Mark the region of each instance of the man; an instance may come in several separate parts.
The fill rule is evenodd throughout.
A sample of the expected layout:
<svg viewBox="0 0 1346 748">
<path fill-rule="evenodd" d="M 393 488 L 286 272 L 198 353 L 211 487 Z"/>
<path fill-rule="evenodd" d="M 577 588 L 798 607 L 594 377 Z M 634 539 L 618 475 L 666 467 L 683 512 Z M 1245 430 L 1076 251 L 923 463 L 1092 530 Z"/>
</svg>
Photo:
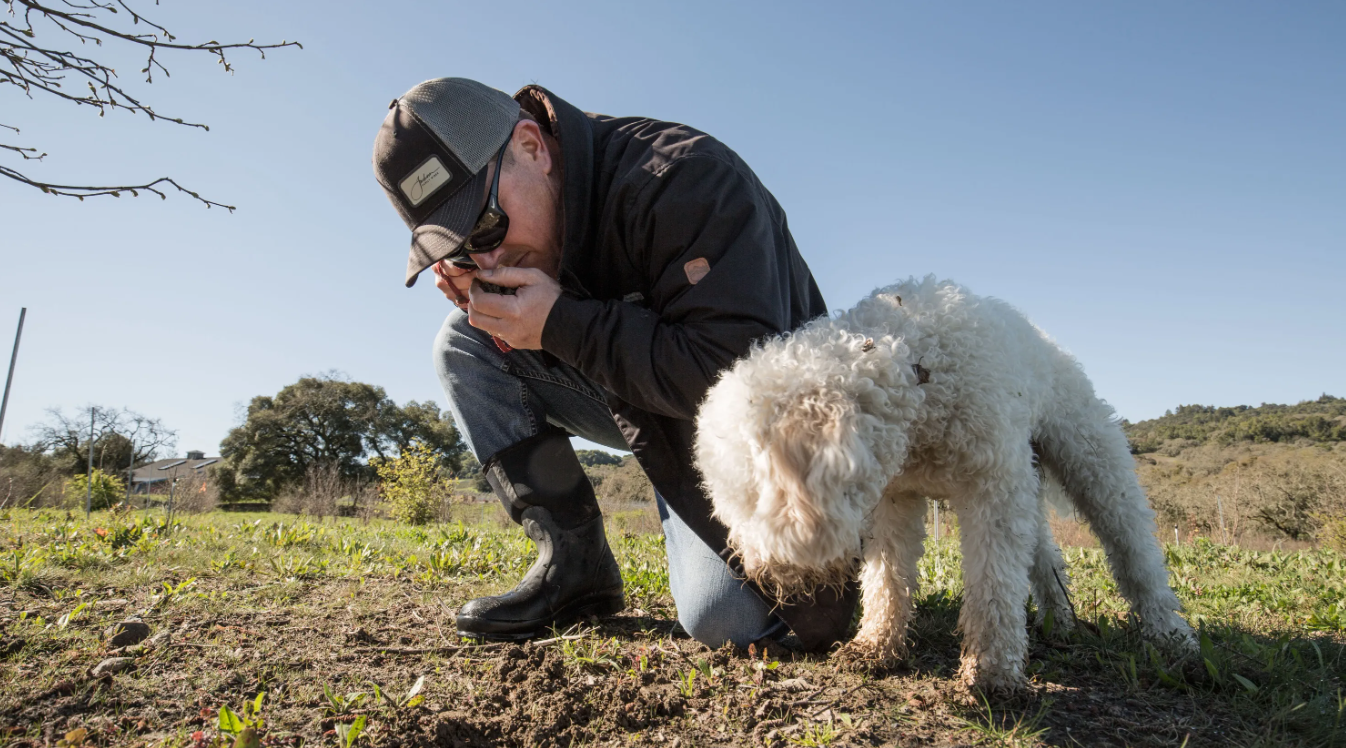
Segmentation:
<svg viewBox="0 0 1346 748">
<path fill-rule="evenodd" d="M 523 639 L 586 616 L 612 614 L 623 608 L 621 575 L 606 541 L 596 496 L 568 442 L 569 433 L 633 453 L 654 485 L 666 539 L 671 588 L 681 623 L 692 636 L 712 647 L 795 631 L 804 648 L 825 648 L 845 634 L 855 603 L 854 585 L 841 594 L 823 589 L 806 602 L 777 601 L 736 574 L 724 526 L 714 519 L 691 458 L 696 407 L 717 375 L 761 337 L 788 331 L 827 309 L 790 235 L 783 210 L 737 154 L 709 136 L 679 124 L 585 113 L 539 86 L 527 86 L 513 97 L 469 79 L 442 78 L 422 83 L 392 103 L 375 143 L 374 168 L 380 184 L 413 234 L 405 285 L 432 267 L 436 285 L 455 305 L 435 341 L 434 360 L 456 422 L 504 507 L 538 546 L 539 560 L 510 593 L 469 601 L 456 616 L 460 635 L 492 639 Z"/>
</svg>

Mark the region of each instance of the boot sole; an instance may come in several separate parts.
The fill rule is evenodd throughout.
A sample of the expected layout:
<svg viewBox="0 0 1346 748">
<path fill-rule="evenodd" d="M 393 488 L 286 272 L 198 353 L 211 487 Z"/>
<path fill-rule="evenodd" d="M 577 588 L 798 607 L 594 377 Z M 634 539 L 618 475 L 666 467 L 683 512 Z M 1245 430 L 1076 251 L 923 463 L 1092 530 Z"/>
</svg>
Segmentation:
<svg viewBox="0 0 1346 748">
<path fill-rule="evenodd" d="M 494 641 L 519 641 L 536 638 L 548 632 L 552 629 L 568 626 L 581 618 L 610 616 L 625 610 L 624 595 L 621 588 L 616 588 L 615 592 L 610 590 L 590 594 L 580 598 L 561 608 L 555 615 L 548 619 L 529 622 L 519 622 L 514 630 L 490 631 L 471 631 L 463 628 L 465 620 L 458 618 L 458 636 L 474 639 Z"/>
</svg>

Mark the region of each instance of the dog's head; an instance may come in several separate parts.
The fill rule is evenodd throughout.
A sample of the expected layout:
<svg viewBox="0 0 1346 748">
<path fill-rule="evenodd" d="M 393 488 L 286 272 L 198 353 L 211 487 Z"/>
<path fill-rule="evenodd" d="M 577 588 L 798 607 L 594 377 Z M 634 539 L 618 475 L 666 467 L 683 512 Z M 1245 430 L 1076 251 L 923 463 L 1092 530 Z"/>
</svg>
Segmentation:
<svg viewBox="0 0 1346 748">
<path fill-rule="evenodd" d="M 865 437 L 865 419 L 854 396 L 837 383 L 837 372 L 828 367 L 801 366 L 785 341 L 773 341 L 758 349 L 727 371 L 707 395 L 697 418 L 696 458 L 717 517 L 728 526 L 730 544 L 740 557 L 750 578 L 783 593 L 805 592 L 820 584 L 837 584 L 848 578 L 859 555 L 865 517 L 882 487 L 877 463 Z"/>
</svg>

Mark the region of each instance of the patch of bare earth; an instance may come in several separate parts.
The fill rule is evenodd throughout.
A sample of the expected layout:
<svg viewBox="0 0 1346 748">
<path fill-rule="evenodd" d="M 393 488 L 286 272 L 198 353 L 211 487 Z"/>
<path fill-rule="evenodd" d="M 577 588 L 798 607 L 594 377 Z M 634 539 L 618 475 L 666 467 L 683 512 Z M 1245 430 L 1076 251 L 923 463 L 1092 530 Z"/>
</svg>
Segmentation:
<svg viewBox="0 0 1346 748">
<path fill-rule="evenodd" d="M 365 716 L 367 728 L 357 743 L 391 748 L 473 746 L 667 745 L 1120 745 L 1225 744 L 1218 704 L 1200 704 L 1174 690 L 1132 691 L 1117 679 L 1058 667 L 1013 701 L 978 702 L 955 686 L 958 646 L 947 611 L 934 610 L 917 621 L 914 654 L 896 671 L 879 674 L 851 673 L 820 657 L 796 654 L 774 645 L 760 652 L 711 651 L 680 634 L 668 608 L 639 609 L 539 643 L 472 645 L 455 638 L 449 601 L 467 599 L 459 590 L 416 590 L 407 582 L 369 580 L 275 583 L 229 590 L 224 598 L 143 616 L 161 642 L 147 651 L 108 650 L 103 629 L 151 600 L 149 590 L 100 590 L 103 600 L 125 600 L 71 624 L 65 637 L 29 644 L 8 633 L 0 661 L 5 682 L 0 702 L 0 746 L 53 746 L 72 729 L 86 729 L 92 745 L 192 745 L 192 733 L 215 734 L 220 706 L 237 710 L 264 690 L 265 745 L 337 745 L 336 727 Z M 17 611 L 37 615 L 63 607 L 39 593 L 17 590 L 2 615 L 12 629 Z M 1036 642 L 1032 660 L 1049 664 L 1065 656 L 1070 644 Z M 127 669 L 94 678 L 90 670 L 114 654 L 133 658 Z M 404 707 L 395 702 L 422 675 L 424 700 Z M 377 702 L 372 694 L 375 683 L 389 699 Z M 209 579 L 197 590 L 210 593 Z"/>
</svg>

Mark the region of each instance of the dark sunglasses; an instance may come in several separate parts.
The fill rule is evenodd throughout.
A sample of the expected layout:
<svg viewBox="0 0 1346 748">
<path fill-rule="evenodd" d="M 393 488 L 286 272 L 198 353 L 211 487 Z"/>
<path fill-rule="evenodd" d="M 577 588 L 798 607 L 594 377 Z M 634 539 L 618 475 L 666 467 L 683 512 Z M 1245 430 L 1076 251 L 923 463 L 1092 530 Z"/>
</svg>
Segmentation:
<svg viewBox="0 0 1346 748">
<path fill-rule="evenodd" d="M 509 218 L 498 203 L 498 191 L 503 155 L 511 140 L 507 140 L 498 152 L 488 200 L 462 247 L 447 259 L 456 266 L 468 269 L 475 269 L 477 265 L 470 255 L 493 251 L 503 243 L 509 228 Z"/>
</svg>

